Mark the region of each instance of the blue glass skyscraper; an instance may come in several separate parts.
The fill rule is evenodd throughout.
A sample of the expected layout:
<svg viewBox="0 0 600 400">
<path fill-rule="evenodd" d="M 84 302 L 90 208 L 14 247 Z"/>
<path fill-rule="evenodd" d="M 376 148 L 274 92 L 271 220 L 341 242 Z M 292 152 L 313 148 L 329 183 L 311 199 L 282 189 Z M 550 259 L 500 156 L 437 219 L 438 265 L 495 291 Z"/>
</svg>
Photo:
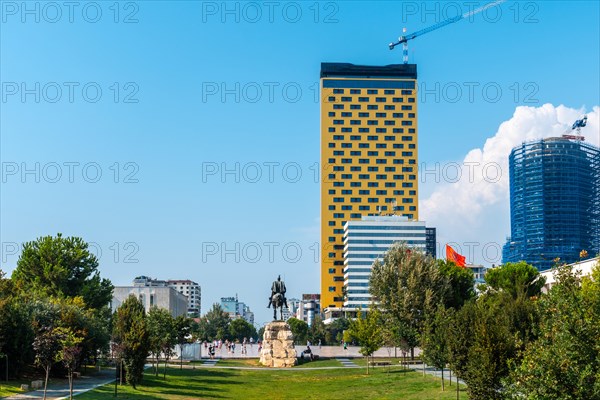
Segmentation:
<svg viewBox="0 0 600 400">
<path fill-rule="evenodd" d="M 511 234 L 503 248 L 503 262 L 515 262 L 523 260 L 533 265 L 540 270 L 546 270 L 554 266 L 554 259 L 559 258 L 561 262 L 571 263 L 579 260 L 581 251 L 586 250 L 590 257 L 600 253 L 600 149 L 581 141 L 564 138 L 549 138 L 525 143 L 512 149 L 509 159 L 511 224 Z"/>
</svg>

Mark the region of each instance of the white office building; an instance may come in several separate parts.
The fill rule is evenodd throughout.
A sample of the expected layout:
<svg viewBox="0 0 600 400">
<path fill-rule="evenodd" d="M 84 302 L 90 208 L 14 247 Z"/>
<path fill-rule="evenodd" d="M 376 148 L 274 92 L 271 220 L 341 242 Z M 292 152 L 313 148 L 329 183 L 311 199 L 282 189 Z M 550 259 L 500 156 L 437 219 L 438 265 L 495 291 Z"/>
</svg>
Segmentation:
<svg viewBox="0 0 600 400">
<path fill-rule="evenodd" d="M 188 304 L 187 308 L 187 312 L 188 316 L 193 317 L 197 317 L 201 315 L 201 288 L 199 284 L 190 280 L 167 280 L 168 285 L 176 290 L 180 293 L 187 297 Z"/>
<path fill-rule="evenodd" d="M 113 290 L 113 295 L 111 303 L 111 308 L 113 312 L 130 296 L 136 297 L 143 305 L 147 313 L 152 307 L 156 307 L 165 309 L 169 311 L 173 317 L 184 315 L 187 313 L 187 298 L 173 288 L 167 285 L 167 281 L 152 279 L 146 276 L 139 276 L 134 279 L 132 286 L 115 286 Z"/>
<path fill-rule="evenodd" d="M 355 311 L 359 308 L 366 310 L 371 306 L 372 297 L 369 291 L 369 279 L 373 263 L 378 259 L 383 259 L 384 254 L 396 243 L 403 242 L 412 247 L 426 253 L 426 229 L 425 222 L 410 220 L 406 217 L 394 215 L 390 216 L 363 216 L 361 220 L 347 221 L 344 227 L 344 270 L 344 289 L 345 297 L 342 312 Z"/>
</svg>

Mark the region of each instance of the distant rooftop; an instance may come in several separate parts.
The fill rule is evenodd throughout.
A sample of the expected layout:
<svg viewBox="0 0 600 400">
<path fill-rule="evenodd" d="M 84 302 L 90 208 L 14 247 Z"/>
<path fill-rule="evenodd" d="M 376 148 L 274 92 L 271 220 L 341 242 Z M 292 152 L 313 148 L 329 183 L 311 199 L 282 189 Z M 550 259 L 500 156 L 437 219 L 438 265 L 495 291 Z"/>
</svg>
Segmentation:
<svg viewBox="0 0 600 400">
<path fill-rule="evenodd" d="M 417 79 L 417 71 L 416 64 L 392 64 L 384 66 L 376 66 L 356 65 L 348 63 L 321 63 L 321 78 L 332 77 L 337 77 L 388 78 L 402 78 Z"/>
</svg>

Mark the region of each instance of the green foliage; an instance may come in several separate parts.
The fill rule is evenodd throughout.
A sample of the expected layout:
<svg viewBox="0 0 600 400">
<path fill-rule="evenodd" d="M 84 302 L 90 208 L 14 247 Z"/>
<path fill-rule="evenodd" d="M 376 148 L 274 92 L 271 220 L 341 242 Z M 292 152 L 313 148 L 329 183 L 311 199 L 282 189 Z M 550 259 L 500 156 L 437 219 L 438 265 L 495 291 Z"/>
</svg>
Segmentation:
<svg viewBox="0 0 600 400">
<path fill-rule="evenodd" d="M 423 356 L 427 363 L 439 369 L 444 369 L 449 360 L 448 337 L 448 333 L 454 309 L 447 309 L 443 306 L 439 306 L 434 313 L 429 314 L 426 320 L 421 342 L 422 346 Z"/>
<path fill-rule="evenodd" d="M 322 345 L 325 340 L 327 335 L 327 329 L 320 315 L 316 315 L 311 325 L 308 330 L 307 336 L 307 340 L 314 344 L 318 344 L 321 340 Z"/>
<path fill-rule="evenodd" d="M 515 355 L 514 339 L 509 326 L 509 320 L 499 302 L 494 302 L 492 298 L 487 301 L 481 299 L 472 310 L 474 311 L 471 342 L 467 354 L 468 359 L 466 369 L 466 373 L 463 378 L 467 384 L 469 397 L 473 399 L 502 399 L 501 391 L 504 379 L 508 374 L 508 360 Z"/>
<path fill-rule="evenodd" d="M 450 307 L 458 309 L 464 305 L 464 303 L 474 298 L 476 294 L 474 288 L 475 281 L 473 272 L 468 268 L 459 267 L 454 262 L 438 259 L 436 262 L 440 271 L 443 276 L 447 277 L 449 285 L 449 289 L 446 294 L 444 303 L 448 309 Z"/>
<path fill-rule="evenodd" d="M 33 343 L 33 347 L 35 354 L 35 364 L 43 368 L 45 372 L 44 389 L 44 394 L 43 398 L 46 399 L 46 395 L 47 387 L 50 371 L 55 362 L 59 359 L 59 353 L 62 348 L 62 341 L 65 340 L 65 335 L 63 331 L 54 327 L 52 324 L 47 324 L 45 320 L 41 325 L 37 327 L 37 331 Z"/>
<path fill-rule="evenodd" d="M 8 355 L 9 366 L 9 370 L 16 378 L 20 377 L 24 367 L 34 361 L 34 353 L 31 345 L 35 337 L 35 333 L 33 327 L 33 308 L 31 304 L 12 296 L 0 300 L 0 353 Z"/>
<path fill-rule="evenodd" d="M 326 326 L 326 331 L 324 344 L 335 345 L 339 345 L 343 340 L 343 335 L 344 331 L 348 329 L 350 324 L 350 320 L 346 318 L 342 317 L 336 319 L 330 324 Z"/>
<path fill-rule="evenodd" d="M 24 244 L 22 252 L 17 262 L 17 266 L 12 275 L 12 280 L 20 291 L 32 291 L 55 297 L 73 297 L 82 296 L 87 307 L 97 309 L 107 306 L 112 296 L 113 285 L 106 279 L 101 279 L 98 270 L 98 260 L 88 249 L 88 244 L 78 237 L 71 237 L 63 238 L 60 233 L 56 237 L 48 236 Z"/>
<path fill-rule="evenodd" d="M 257 337 L 257 333 L 255 327 L 244 319 L 242 318 L 237 318 L 229 323 L 229 335 L 232 340 L 237 340 L 242 342 L 244 338 L 248 339 L 252 338 Z"/>
<path fill-rule="evenodd" d="M 197 330 L 194 335 L 200 339 L 210 341 L 221 339 L 229 339 L 229 325 L 231 320 L 227 314 L 218 303 L 215 303 L 209 311 L 203 316 L 195 327 Z"/>
<path fill-rule="evenodd" d="M 148 347 L 150 352 L 156 360 L 155 374 L 158 374 L 158 359 L 161 354 L 162 353 L 167 361 L 173 354 L 175 345 L 177 344 L 175 320 L 171 315 L 168 310 L 156 307 L 152 307 L 148 313 L 146 319 L 146 324 L 148 332 Z"/>
<path fill-rule="evenodd" d="M 258 339 L 262 341 L 264 337 L 265 327 L 263 326 L 264 327 L 260 327 L 257 333 Z"/>
<path fill-rule="evenodd" d="M 133 296 L 129 296 L 115 312 L 113 319 L 114 323 L 113 330 L 113 341 L 121 347 L 126 373 L 126 380 L 135 388 L 137 384 L 141 382 L 143 375 L 144 364 L 149 352 L 149 337 L 146 325 L 145 314 L 144 308 L 140 301 Z"/>
<path fill-rule="evenodd" d="M 471 346 L 474 335 L 474 329 L 476 314 L 476 309 L 477 305 L 475 301 L 471 301 L 464 304 L 462 308 L 455 312 L 449 322 L 447 334 L 447 344 L 450 366 L 457 376 L 464 380 L 467 375 L 467 371 L 469 360 L 468 352 Z"/>
<path fill-rule="evenodd" d="M 540 277 L 537 269 L 523 261 L 516 263 L 507 263 L 495 268 L 489 269 L 484 278 L 488 287 L 496 291 L 504 291 L 514 298 L 521 296 L 531 297 L 540 295 L 541 290 L 545 283 L 545 279 Z"/>
<path fill-rule="evenodd" d="M 309 328 L 307 323 L 301 320 L 292 317 L 287 320 L 288 325 L 289 325 L 293 335 L 294 335 L 294 340 L 296 344 L 303 344 L 307 342 L 308 336 L 308 328 Z"/>
<path fill-rule="evenodd" d="M 555 284 L 547 295 L 540 297 L 540 310 L 539 339 L 527 346 L 522 361 L 513 363 L 515 368 L 511 376 L 513 396 L 526 399 L 587 399 L 600 398 L 600 266 L 595 267 L 591 279 L 585 279 L 582 288 L 578 275 L 567 266 L 562 266 L 557 271 Z"/>
<path fill-rule="evenodd" d="M 434 310 L 446 298 L 450 288 L 448 278 L 441 273 L 435 261 L 430 257 L 418 251 L 411 250 L 405 244 L 393 246 L 384 256 L 383 261 L 378 260 L 374 263 L 370 278 L 370 291 L 379 300 L 381 308 L 384 312 L 385 326 L 391 327 L 391 333 L 398 346 L 411 349 L 419 345 L 419 336 L 422 331 L 426 315 Z"/>
<path fill-rule="evenodd" d="M 383 345 L 382 326 L 382 314 L 376 309 L 367 312 L 366 317 L 363 317 L 363 312 L 359 310 L 356 320 L 351 320 L 349 328 L 345 334 L 345 340 L 349 342 L 354 340 L 357 341 L 360 346 L 360 353 L 368 358 Z M 367 373 L 369 371 L 367 363 Z"/>
</svg>

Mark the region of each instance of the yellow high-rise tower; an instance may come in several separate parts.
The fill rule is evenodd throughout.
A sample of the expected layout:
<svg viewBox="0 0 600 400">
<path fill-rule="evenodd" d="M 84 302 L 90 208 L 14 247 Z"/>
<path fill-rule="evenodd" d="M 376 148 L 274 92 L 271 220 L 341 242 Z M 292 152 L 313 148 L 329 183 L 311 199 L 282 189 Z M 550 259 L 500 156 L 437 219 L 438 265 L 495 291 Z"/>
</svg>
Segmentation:
<svg viewBox="0 0 600 400">
<path fill-rule="evenodd" d="M 384 66 L 363 66 L 344 63 L 321 63 L 321 163 L 322 167 L 321 188 L 321 308 L 333 310 L 342 307 L 344 296 L 342 290 L 344 279 L 344 244 L 342 240 L 344 222 L 368 215 L 389 214 L 403 215 L 412 220 L 418 220 L 417 78 L 416 64 L 399 64 Z"/>
</svg>

